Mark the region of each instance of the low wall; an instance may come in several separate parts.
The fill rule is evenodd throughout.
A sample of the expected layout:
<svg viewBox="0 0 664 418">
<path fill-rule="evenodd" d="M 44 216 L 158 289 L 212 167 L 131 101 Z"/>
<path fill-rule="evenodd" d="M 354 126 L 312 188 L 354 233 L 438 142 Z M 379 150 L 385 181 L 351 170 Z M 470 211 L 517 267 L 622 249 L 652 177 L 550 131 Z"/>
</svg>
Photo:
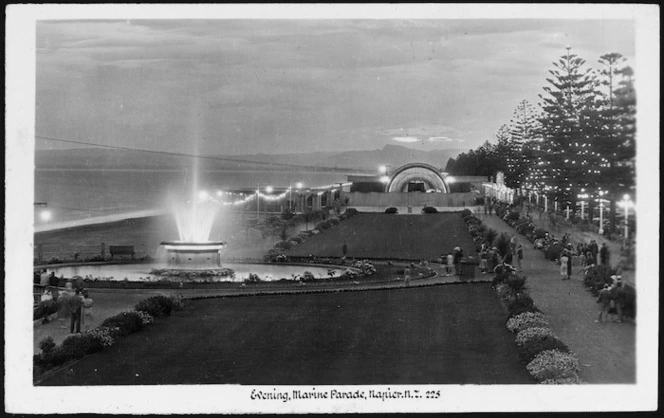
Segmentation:
<svg viewBox="0 0 664 418">
<path fill-rule="evenodd" d="M 389 207 L 406 208 L 411 207 L 414 213 L 420 213 L 421 209 L 426 206 L 430 206 L 438 208 L 458 208 L 471 207 L 475 206 L 476 197 L 481 197 L 476 193 L 401 193 L 379 193 L 373 192 L 367 193 L 354 192 L 350 193 L 344 193 L 344 196 L 349 198 L 348 207 L 360 208 L 361 207 L 377 207 L 383 210 Z M 406 210 L 400 211 L 400 213 L 406 213 Z"/>
</svg>

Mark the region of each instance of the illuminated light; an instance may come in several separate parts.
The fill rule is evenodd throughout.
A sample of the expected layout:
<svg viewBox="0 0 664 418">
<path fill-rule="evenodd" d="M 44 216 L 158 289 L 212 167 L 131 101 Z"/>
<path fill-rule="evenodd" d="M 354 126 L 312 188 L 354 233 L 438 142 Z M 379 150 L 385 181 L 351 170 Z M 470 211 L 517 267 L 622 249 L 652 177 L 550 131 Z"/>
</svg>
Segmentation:
<svg viewBox="0 0 664 418">
<path fill-rule="evenodd" d="M 380 180 L 380 181 L 384 183 L 388 183 L 390 179 L 388 176 L 382 176 Z"/>
<path fill-rule="evenodd" d="M 298 182 L 297 184 L 296 182 L 296 187 L 297 189 L 301 189 L 303 187 L 303 183 L 302 182 Z"/>
<path fill-rule="evenodd" d="M 267 193 L 272 193 L 273 191 L 273 187 L 271 186 L 267 186 L 265 190 L 266 190 Z"/>
<path fill-rule="evenodd" d="M 43 210 L 45 211 L 40 212 L 40 219 L 45 222 L 50 220 L 52 216 L 51 212 L 47 210 Z"/>
<path fill-rule="evenodd" d="M 220 190 L 219 189 L 216 193 L 217 196 L 220 197 L 224 194 L 224 192 Z"/>
<path fill-rule="evenodd" d="M 450 176 L 445 179 L 448 183 L 452 183 L 456 182 L 456 181 L 455 177 Z"/>
<path fill-rule="evenodd" d="M 379 172 L 383 174 L 385 174 L 387 171 L 387 167 L 386 165 L 383 165 L 379 166 Z"/>
<path fill-rule="evenodd" d="M 208 198 L 209 197 L 207 191 L 203 190 L 202 190 L 198 192 L 198 195 L 199 199 L 204 200 Z"/>
</svg>

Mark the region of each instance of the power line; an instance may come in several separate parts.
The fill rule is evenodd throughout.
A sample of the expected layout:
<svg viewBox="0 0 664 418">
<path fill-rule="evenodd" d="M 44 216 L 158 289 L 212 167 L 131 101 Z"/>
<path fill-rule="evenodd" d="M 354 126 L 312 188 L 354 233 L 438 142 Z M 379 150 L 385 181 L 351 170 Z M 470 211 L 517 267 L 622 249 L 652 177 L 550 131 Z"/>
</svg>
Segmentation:
<svg viewBox="0 0 664 418">
<path fill-rule="evenodd" d="M 273 167 L 277 167 L 299 169 L 305 169 L 311 171 L 327 171 L 342 172 L 346 173 L 351 172 L 368 172 L 368 170 L 362 170 L 346 168 L 310 166 L 284 163 L 255 161 L 242 159 L 237 159 L 226 157 L 210 156 L 184 153 L 143 149 L 102 144 L 97 144 L 83 141 L 79 141 L 68 139 L 64 139 L 41 135 L 35 135 L 36 138 L 47 140 L 75 144 L 111 149 L 140 152 L 172 156 L 205 159 L 219 161 L 232 162 L 259 165 L 265 165 Z"/>
</svg>

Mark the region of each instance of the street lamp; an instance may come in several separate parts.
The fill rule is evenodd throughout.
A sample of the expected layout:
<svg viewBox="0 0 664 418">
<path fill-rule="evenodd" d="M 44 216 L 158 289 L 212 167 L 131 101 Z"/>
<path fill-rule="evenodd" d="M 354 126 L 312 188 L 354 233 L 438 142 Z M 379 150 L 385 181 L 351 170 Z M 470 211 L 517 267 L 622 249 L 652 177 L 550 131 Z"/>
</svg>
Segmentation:
<svg viewBox="0 0 664 418">
<path fill-rule="evenodd" d="M 584 200 L 582 200 L 580 201 L 581 207 L 581 218 L 583 221 L 584 217 L 584 204 L 585 204 Z M 578 197 L 576 198 L 583 199 L 587 199 L 589 195 L 585 194 L 580 194 L 576 196 Z"/>
<path fill-rule="evenodd" d="M 599 191 L 599 228 L 598 232 L 601 236 L 604 232 L 603 227 L 603 201 L 602 197 L 605 193 L 603 191 Z"/>
<path fill-rule="evenodd" d="M 633 207 L 633 203 L 630 198 L 629 194 L 625 194 L 622 201 L 620 202 L 620 206 L 623 207 L 625 216 L 624 237 L 625 243 L 627 242 L 628 236 L 628 211 L 630 207 Z"/>
</svg>

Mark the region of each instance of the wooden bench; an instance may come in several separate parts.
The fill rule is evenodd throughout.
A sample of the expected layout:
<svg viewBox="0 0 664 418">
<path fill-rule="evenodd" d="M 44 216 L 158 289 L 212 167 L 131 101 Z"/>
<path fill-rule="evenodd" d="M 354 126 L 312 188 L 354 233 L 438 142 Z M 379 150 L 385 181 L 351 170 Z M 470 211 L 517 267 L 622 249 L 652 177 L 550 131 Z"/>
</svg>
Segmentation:
<svg viewBox="0 0 664 418">
<path fill-rule="evenodd" d="M 122 245 L 112 245 L 110 246 L 109 247 L 109 251 L 112 259 L 117 255 L 123 256 L 127 255 L 131 256 L 132 260 L 133 260 L 135 255 L 134 246 Z"/>
</svg>

